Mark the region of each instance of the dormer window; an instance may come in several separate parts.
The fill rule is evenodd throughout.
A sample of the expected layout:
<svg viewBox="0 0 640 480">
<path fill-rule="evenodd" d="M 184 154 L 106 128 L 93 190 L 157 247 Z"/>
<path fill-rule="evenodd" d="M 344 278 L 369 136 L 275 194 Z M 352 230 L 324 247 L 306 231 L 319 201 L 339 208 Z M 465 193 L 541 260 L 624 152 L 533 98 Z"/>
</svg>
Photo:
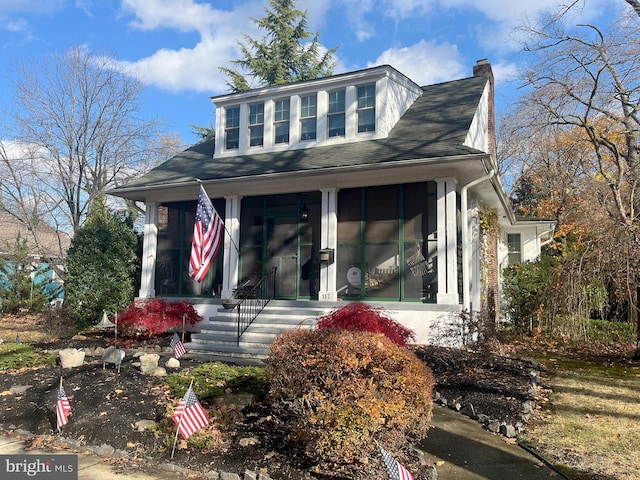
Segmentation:
<svg viewBox="0 0 640 480">
<path fill-rule="evenodd" d="M 357 87 L 357 117 L 358 133 L 375 131 L 375 84 L 370 85 Z"/>
<path fill-rule="evenodd" d="M 249 146 L 262 146 L 264 142 L 264 103 L 255 104 L 249 105 Z"/>
<path fill-rule="evenodd" d="M 240 114 L 240 106 L 226 107 L 225 130 L 225 149 L 239 149 L 239 136 Z"/>
<path fill-rule="evenodd" d="M 317 119 L 317 94 L 302 96 L 300 99 L 300 141 L 314 140 L 316 139 Z"/>
<path fill-rule="evenodd" d="M 328 137 L 345 136 L 345 90 L 343 89 L 337 91 L 329 92 L 328 97 L 329 100 L 327 117 L 328 129 Z"/>
<path fill-rule="evenodd" d="M 275 135 L 274 144 L 289 143 L 290 108 L 290 102 L 289 97 L 285 99 L 277 100 L 274 103 L 274 119 Z"/>
</svg>

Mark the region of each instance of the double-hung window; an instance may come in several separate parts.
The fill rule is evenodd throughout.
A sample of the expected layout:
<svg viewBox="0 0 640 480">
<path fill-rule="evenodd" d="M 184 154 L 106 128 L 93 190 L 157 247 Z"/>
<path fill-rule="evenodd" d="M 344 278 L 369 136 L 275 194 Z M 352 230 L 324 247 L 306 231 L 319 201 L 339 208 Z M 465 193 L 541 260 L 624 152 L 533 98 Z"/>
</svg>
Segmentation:
<svg viewBox="0 0 640 480">
<path fill-rule="evenodd" d="M 249 146 L 263 146 L 264 128 L 264 106 L 263 102 L 262 103 L 249 105 Z"/>
<path fill-rule="evenodd" d="M 522 262 L 522 257 L 521 236 L 518 232 L 513 234 L 507 234 L 508 260 L 508 264 L 514 264 Z"/>
<path fill-rule="evenodd" d="M 290 101 L 288 97 L 287 99 L 276 100 L 274 103 L 274 110 L 275 144 L 285 143 L 289 143 L 290 107 Z"/>
<path fill-rule="evenodd" d="M 239 149 L 239 136 L 240 114 L 240 106 L 236 106 L 232 107 L 228 107 L 224 110 L 226 115 L 225 122 L 225 149 L 229 150 L 231 149 Z"/>
<path fill-rule="evenodd" d="M 303 141 L 316 139 L 317 118 L 317 94 L 305 96 L 300 97 L 300 140 Z"/>
<path fill-rule="evenodd" d="M 328 137 L 343 136 L 345 135 L 345 89 L 336 91 L 329 92 L 328 97 L 329 101 L 327 118 L 328 126 Z"/>
<path fill-rule="evenodd" d="M 362 86 L 357 87 L 357 117 L 358 133 L 375 131 L 375 84 Z"/>
</svg>

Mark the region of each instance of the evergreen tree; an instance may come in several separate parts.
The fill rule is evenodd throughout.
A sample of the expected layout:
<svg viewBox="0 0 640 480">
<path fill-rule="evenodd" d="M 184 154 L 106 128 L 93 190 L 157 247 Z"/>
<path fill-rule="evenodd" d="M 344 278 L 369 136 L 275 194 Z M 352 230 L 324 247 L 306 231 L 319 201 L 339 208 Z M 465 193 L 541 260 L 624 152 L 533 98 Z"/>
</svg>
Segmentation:
<svg viewBox="0 0 640 480">
<path fill-rule="evenodd" d="M 47 303 L 48 299 L 43 290 L 50 281 L 43 276 L 36 283 L 35 278 L 36 271 L 32 269 L 31 259 L 28 252 L 27 240 L 18 237 L 13 245 L 7 242 L 7 254 L 5 258 L 0 258 L 0 303 L 2 312 L 9 313 L 18 313 L 22 311 L 31 312 L 39 312 Z"/>
<path fill-rule="evenodd" d="M 133 222 L 130 216 L 107 212 L 102 206 L 90 215 L 85 224 L 76 231 L 67 259 L 67 274 L 66 285 L 67 289 L 66 304 L 72 316 L 81 327 L 97 323 L 104 310 L 119 311 L 129 306 L 134 299 L 139 260 L 139 238 L 133 229 Z"/>
<path fill-rule="evenodd" d="M 220 69 L 231 78 L 227 83 L 234 93 L 251 89 L 255 80 L 258 86 L 266 86 L 281 85 L 331 75 L 335 64 L 333 57 L 336 47 L 321 54 L 318 32 L 309 32 L 306 12 L 296 9 L 294 0 L 269 0 L 270 8 L 265 8 L 266 16 L 260 19 L 252 19 L 260 29 L 266 31 L 266 35 L 260 40 L 253 39 L 245 35 L 246 43 L 239 42 L 243 58 L 230 62 L 241 70 L 224 67 Z"/>
</svg>

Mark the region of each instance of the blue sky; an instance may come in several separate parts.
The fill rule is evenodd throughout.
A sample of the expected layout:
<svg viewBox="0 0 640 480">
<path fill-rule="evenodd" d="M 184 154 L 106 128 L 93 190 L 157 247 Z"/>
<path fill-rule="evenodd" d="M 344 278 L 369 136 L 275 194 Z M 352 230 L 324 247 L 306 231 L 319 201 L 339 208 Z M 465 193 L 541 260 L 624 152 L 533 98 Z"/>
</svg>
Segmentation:
<svg viewBox="0 0 640 480">
<path fill-rule="evenodd" d="M 164 121 L 164 133 L 177 132 L 188 144 L 197 141 L 189 124 L 208 126 L 213 122 L 215 109 L 209 97 L 227 92 L 226 78 L 218 69 L 240 56 L 237 43 L 245 34 L 255 38 L 260 37 L 251 19 L 264 17 L 267 0 L 0 0 L 0 109 L 11 105 L 11 88 L 7 77 L 14 59 L 28 59 L 82 45 L 97 53 L 109 54 L 127 71 L 135 72 L 146 86 L 144 101 L 147 115 Z M 498 114 L 517 93 L 510 81 L 520 68 L 517 43 L 513 40 L 512 28 L 520 22 L 560 3 L 554 0 L 298 0 L 297 7 L 308 12 L 309 29 L 319 32 L 321 43 L 328 48 L 337 47 L 335 74 L 381 64 L 390 64 L 419 84 L 424 85 L 470 76 L 476 60 L 486 58 L 492 63 L 497 83 Z M 625 4 L 621 0 L 585 0 L 582 21 L 594 21 Z"/>
</svg>

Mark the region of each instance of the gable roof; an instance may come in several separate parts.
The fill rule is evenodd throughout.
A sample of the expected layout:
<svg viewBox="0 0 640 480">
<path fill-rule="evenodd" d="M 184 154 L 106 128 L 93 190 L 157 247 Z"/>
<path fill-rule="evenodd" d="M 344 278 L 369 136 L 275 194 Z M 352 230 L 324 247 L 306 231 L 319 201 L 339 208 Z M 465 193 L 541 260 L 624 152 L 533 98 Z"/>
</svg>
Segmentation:
<svg viewBox="0 0 640 480">
<path fill-rule="evenodd" d="M 51 258 L 61 258 L 65 256 L 72 240 L 67 234 L 57 231 L 49 225 L 41 223 L 37 232 L 39 246 L 35 243 L 32 232 L 28 228 L 28 227 L 6 211 L 0 211 L 0 254 L 6 254 L 8 250 L 14 245 L 18 237 L 26 241 L 29 255 L 35 257 L 46 255 Z"/>
<path fill-rule="evenodd" d="M 142 199 L 141 190 L 157 187 L 188 183 L 195 183 L 196 179 L 207 181 L 299 172 L 309 172 L 338 167 L 372 166 L 417 159 L 424 159 L 471 155 L 486 155 L 486 153 L 464 145 L 469 130 L 488 80 L 484 77 L 478 76 L 422 87 L 422 94 L 409 108 L 385 138 L 282 151 L 213 158 L 215 139 L 210 137 L 184 151 L 135 180 L 123 186 L 112 189 L 107 193 L 128 198 Z"/>
</svg>

